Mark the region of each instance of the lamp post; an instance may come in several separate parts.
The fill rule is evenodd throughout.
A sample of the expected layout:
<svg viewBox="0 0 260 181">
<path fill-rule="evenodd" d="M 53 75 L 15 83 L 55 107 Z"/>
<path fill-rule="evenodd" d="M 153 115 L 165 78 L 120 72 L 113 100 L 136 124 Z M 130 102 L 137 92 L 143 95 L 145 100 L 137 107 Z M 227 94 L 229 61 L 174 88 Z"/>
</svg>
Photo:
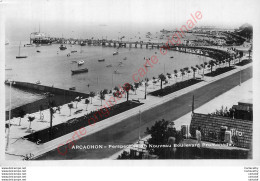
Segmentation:
<svg viewBox="0 0 260 181">
<path fill-rule="evenodd" d="M 140 133 L 141 119 L 141 110 L 139 110 L 139 124 L 138 137 L 139 141 L 138 139 L 139 142 L 141 140 Z"/>
<path fill-rule="evenodd" d="M 9 81 L 10 85 L 10 90 L 9 99 L 10 103 L 9 110 L 9 114 L 8 129 L 7 136 L 6 149 L 5 150 L 7 151 L 9 146 L 9 142 L 10 132 L 10 128 L 11 114 L 11 107 L 12 109 L 11 102 L 11 92 L 12 84 L 16 84 L 15 83 L 14 81 Z"/>
<path fill-rule="evenodd" d="M 240 82 L 239 81 L 239 86 L 241 86 L 241 70 L 240 68 L 239 74 L 239 78 Z"/>
</svg>

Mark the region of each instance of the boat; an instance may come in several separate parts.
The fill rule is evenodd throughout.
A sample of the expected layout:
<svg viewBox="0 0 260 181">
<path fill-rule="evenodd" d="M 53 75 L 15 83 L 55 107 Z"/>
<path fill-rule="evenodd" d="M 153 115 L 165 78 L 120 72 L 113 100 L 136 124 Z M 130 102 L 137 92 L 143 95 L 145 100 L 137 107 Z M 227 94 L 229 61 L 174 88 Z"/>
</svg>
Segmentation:
<svg viewBox="0 0 260 181">
<path fill-rule="evenodd" d="M 118 52 L 114 52 L 113 55 L 118 55 Z"/>
<path fill-rule="evenodd" d="M 24 44 L 24 47 L 33 47 L 33 44 Z"/>
<path fill-rule="evenodd" d="M 40 53 L 40 50 L 35 51 L 38 53 Z"/>
<path fill-rule="evenodd" d="M 27 56 L 21 56 L 20 53 L 21 46 L 21 42 L 20 40 L 19 51 L 18 56 L 16 56 L 17 60 L 19 58 L 27 58 Z"/>
<path fill-rule="evenodd" d="M 61 44 L 59 48 L 61 50 L 66 50 L 67 48 L 65 45 Z"/>
<path fill-rule="evenodd" d="M 100 62 L 104 62 L 106 60 L 104 58 L 102 59 L 97 60 Z"/>
<path fill-rule="evenodd" d="M 9 45 L 9 41 L 7 39 L 5 42 L 5 45 Z"/>
<path fill-rule="evenodd" d="M 127 57 L 126 57 L 122 60 L 127 60 Z"/>
<path fill-rule="evenodd" d="M 81 73 L 88 72 L 88 69 L 86 68 L 82 69 L 74 70 L 71 70 L 72 74 L 73 76 L 73 74 L 77 74 Z"/>
<path fill-rule="evenodd" d="M 72 87 L 70 88 L 68 89 L 70 90 L 76 90 L 76 87 Z"/>
<path fill-rule="evenodd" d="M 172 55 L 170 58 L 174 58 Z"/>
<path fill-rule="evenodd" d="M 76 50 L 72 50 L 71 53 L 76 53 L 78 51 Z"/>
<path fill-rule="evenodd" d="M 30 44 L 38 44 L 47 45 L 51 45 L 52 43 L 52 41 L 49 35 L 48 37 L 45 33 L 41 32 L 40 33 L 40 29 L 39 27 L 39 32 L 34 32 L 30 34 Z"/>
<path fill-rule="evenodd" d="M 84 42 L 80 43 L 80 46 L 86 46 L 86 44 L 87 43 Z"/>
<path fill-rule="evenodd" d="M 75 60 L 74 60 L 72 61 L 70 62 L 72 63 L 79 63 Z"/>
<path fill-rule="evenodd" d="M 112 64 L 110 64 L 105 67 L 112 67 Z"/>
<path fill-rule="evenodd" d="M 84 60 L 80 60 L 79 62 L 78 60 L 78 64 L 79 66 L 84 64 L 85 63 Z"/>
</svg>

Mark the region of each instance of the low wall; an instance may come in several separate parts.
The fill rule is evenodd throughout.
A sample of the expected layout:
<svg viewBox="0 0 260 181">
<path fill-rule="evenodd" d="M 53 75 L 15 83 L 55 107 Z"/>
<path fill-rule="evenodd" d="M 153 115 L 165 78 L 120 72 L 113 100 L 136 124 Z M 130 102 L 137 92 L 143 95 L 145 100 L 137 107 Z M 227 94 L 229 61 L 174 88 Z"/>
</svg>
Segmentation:
<svg viewBox="0 0 260 181">
<path fill-rule="evenodd" d="M 59 95 L 72 96 L 81 96 L 85 97 L 89 95 L 89 94 L 73 91 L 63 89 L 59 88 L 58 88 L 47 86 L 25 82 L 23 82 L 15 81 L 15 84 L 12 84 L 13 87 L 29 90 L 36 91 L 45 92 L 49 92 L 53 94 Z M 5 83 L 8 85 L 9 85 L 9 83 Z"/>
</svg>

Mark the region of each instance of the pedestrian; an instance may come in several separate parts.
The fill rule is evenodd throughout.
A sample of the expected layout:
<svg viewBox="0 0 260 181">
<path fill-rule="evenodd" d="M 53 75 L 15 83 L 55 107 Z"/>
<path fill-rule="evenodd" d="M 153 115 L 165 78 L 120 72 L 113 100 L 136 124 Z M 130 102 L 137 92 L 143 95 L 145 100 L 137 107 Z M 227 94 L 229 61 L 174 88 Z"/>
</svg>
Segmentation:
<svg viewBox="0 0 260 181">
<path fill-rule="evenodd" d="M 200 125 L 196 131 L 196 134 L 197 144 L 199 144 L 199 148 L 203 147 L 202 146 L 201 139 L 201 130 Z"/>
</svg>

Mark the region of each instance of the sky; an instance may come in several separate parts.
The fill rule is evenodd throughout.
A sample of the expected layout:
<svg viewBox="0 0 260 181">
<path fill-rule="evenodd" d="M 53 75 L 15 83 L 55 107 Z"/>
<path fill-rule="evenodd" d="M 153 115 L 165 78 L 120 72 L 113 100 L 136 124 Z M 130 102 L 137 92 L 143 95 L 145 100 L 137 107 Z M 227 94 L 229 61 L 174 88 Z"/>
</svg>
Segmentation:
<svg viewBox="0 0 260 181">
<path fill-rule="evenodd" d="M 191 18 L 191 14 L 196 14 L 194 13 L 200 10 L 203 16 L 198 25 L 213 25 L 233 27 L 237 27 L 245 23 L 253 24 L 255 20 L 257 1 L 249 0 L 161 0 L 76 0 L 3 0 L 7 2 L 5 7 L 6 29 L 7 36 L 18 36 L 17 32 L 22 35 L 29 32 L 38 31 L 40 24 L 41 30 L 54 34 L 71 34 L 76 31 L 84 37 L 84 32 L 92 32 L 109 31 L 131 30 L 156 29 L 158 31 L 164 28 L 171 28 L 180 26 L 184 24 Z"/>
</svg>

